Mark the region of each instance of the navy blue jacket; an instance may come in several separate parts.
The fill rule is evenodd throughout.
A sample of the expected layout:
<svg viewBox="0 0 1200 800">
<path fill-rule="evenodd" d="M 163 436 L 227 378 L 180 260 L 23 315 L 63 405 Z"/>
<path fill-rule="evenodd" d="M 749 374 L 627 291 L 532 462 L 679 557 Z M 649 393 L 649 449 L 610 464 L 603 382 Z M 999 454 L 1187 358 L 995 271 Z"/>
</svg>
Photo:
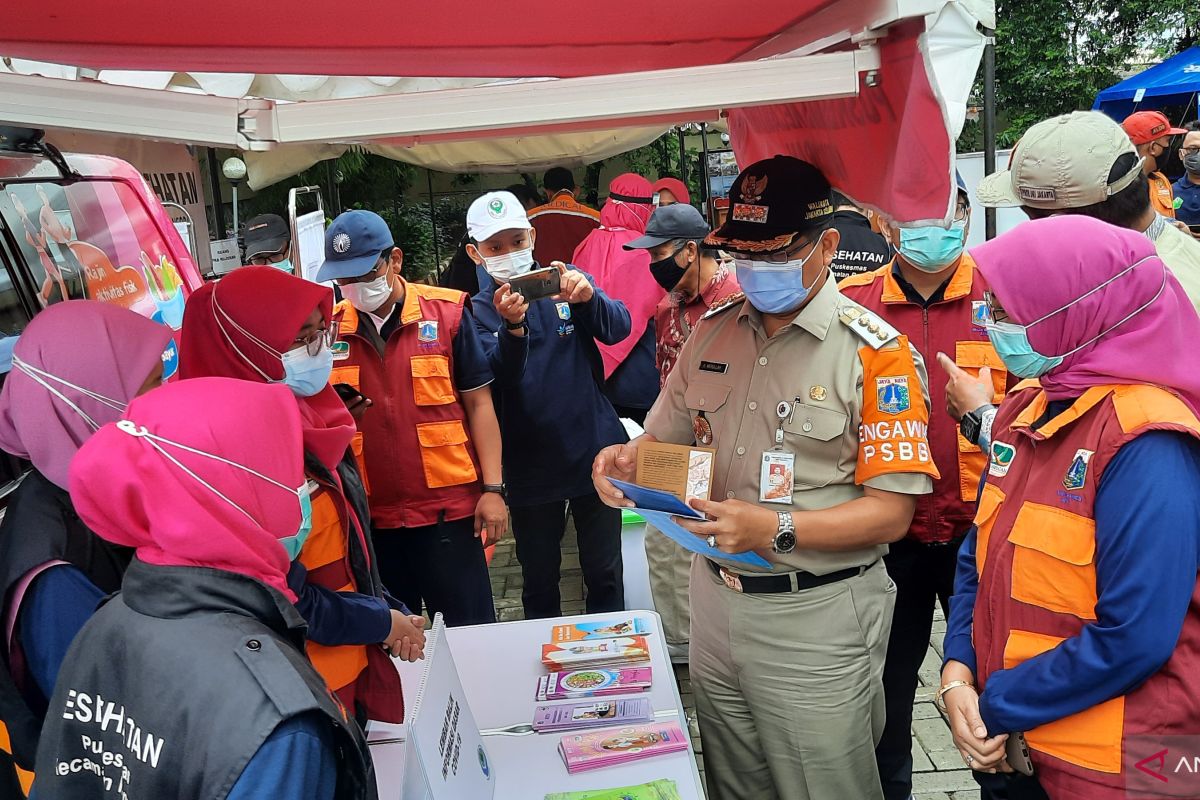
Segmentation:
<svg viewBox="0 0 1200 800">
<path fill-rule="evenodd" d="M 591 302 L 570 305 L 543 298 L 531 304 L 527 316 L 528 332 L 525 337 L 509 335 L 492 301 L 497 286 L 489 275 L 481 279 L 481 291 L 472 301 L 475 318 L 496 379 L 493 389 L 503 440 L 505 476 L 512 507 L 530 506 L 584 495 L 594 491 L 590 475 L 593 459 L 602 447 L 629 440 L 625 431 L 603 389 L 603 368 L 596 341 L 613 345 L 631 334 L 631 318 L 623 303 L 611 299 L 584 273 L 595 289 Z"/>
</svg>

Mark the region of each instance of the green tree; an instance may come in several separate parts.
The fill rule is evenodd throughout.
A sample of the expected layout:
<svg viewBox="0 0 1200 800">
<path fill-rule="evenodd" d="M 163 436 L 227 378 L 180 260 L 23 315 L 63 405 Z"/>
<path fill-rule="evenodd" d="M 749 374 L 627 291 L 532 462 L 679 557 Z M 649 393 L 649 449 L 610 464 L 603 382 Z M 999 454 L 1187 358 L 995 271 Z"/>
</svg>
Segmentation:
<svg viewBox="0 0 1200 800">
<path fill-rule="evenodd" d="M 996 65 L 997 145 L 1011 147 L 1031 124 L 1054 115 L 1090 108 L 1098 92 L 1118 81 L 1127 70 L 1168 57 L 1196 43 L 1200 30 L 1200 7 L 1192 0 L 997 0 Z M 959 140 L 960 152 L 982 148 L 981 123 L 968 121 Z M 975 105 L 982 105 L 982 84 L 977 82 L 973 93 Z"/>
</svg>

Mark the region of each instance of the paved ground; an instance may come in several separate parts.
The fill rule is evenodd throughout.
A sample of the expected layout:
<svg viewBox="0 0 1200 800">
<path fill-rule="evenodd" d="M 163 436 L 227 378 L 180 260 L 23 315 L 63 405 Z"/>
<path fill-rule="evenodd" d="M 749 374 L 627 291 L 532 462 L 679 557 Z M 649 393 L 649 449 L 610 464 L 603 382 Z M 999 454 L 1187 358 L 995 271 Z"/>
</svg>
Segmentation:
<svg viewBox="0 0 1200 800">
<path fill-rule="evenodd" d="M 913 722 L 914 792 L 916 800 L 979 800 L 978 789 L 954 747 L 945 719 L 932 703 L 940 680 L 941 641 L 946 625 L 938 610 L 931 645 L 920 673 L 920 684 L 917 691 Z M 500 622 L 523 619 L 520 596 L 523 583 L 511 536 L 498 545 L 491 567 L 493 592 Z M 569 531 L 563 547 L 562 609 L 566 615 L 584 613 L 583 586 L 573 531 Z M 686 665 L 676 666 L 675 674 L 686 709 L 699 767 L 703 775 L 703 749 L 698 730 L 689 674 Z"/>
</svg>

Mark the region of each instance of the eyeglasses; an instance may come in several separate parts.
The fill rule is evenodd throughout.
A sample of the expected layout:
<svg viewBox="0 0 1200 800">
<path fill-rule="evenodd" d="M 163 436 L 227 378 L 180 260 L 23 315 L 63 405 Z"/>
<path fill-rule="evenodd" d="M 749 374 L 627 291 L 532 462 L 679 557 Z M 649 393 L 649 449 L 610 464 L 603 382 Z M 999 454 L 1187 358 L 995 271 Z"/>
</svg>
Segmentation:
<svg viewBox="0 0 1200 800">
<path fill-rule="evenodd" d="M 1183 148 L 1181 152 L 1186 156 L 1194 156 L 1200 153 L 1200 147 L 1193 146 L 1191 147 Z"/>
<path fill-rule="evenodd" d="M 319 329 L 306 337 L 299 337 L 293 341 L 293 347 L 303 345 L 310 356 L 316 356 L 320 354 L 323 349 L 331 347 L 336 339 L 336 329 L 332 327 Z"/>
<path fill-rule="evenodd" d="M 1163 144 L 1157 140 L 1149 144 L 1149 152 L 1152 156 L 1156 157 L 1166 152 L 1170 144 Z"/>
<path fill-rule="evenodd" d="M 342 285 L 349 285 L 359 283 L 365 283 L 376 279 L 383 271 L 387 269 L 390 262 L 390 256 L 392 251 L 389 250 L 381 254 L 380 259 L 372 270 L 356 278 L 342 279 L 338 279 L 338 283 Z"/>
<path fill-rule="evenodd" d="M 984 290 L 984 299 L 990 316 L 993 322 L 1000 322 L 1008 320 L 1008 316 L 992 291 Z"/>
<path fill-rule="evenodd" d="M 257 254 L 249 259 L 250 264 L 262 266 L 278 264 L 286 260 L 289 254 L 286 249 L 277 253 L 269 254 Z"/>
<path fill-rule="evenodd" d="M 773 264 L 785 264 L 798 256 L 805 248 L 814 246 L 820 240 L 820 236 L 814 240 L 802 240 L 792 247 L 759 257 L 755 257 L 755 261 L 761 261 Z"/>
<path fill-rule="evenodd" d="M 954 221 L 957 222 L 964 222 L 969 218 L 970 212 L 969 204 L 960 203 L 956 205 Z"/>
</svg>

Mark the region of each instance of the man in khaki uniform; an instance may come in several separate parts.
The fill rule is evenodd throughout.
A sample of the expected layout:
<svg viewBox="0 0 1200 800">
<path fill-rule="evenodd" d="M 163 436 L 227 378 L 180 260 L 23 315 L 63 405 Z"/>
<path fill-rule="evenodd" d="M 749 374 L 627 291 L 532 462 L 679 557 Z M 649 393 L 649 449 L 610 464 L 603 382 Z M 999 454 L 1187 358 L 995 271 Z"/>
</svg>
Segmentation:
<svg viewBox="0 0 1200 800">
<path fill-rule="evenodd" d="M 882 796 L 873 750 L 884 725 L 882 675 L 895 592 L 881 561 L 889 543 L 905 536 L 919 495 L 930 492 L 934 468 L 926 437 L 928 410 L 925 367 L 901 334 L 838 293 L 828 268 L 839 247 L 828 183 L 818 170 L 803 161 L 781 155 L 743 170 L 732 188 L 730 220 L 705 241 L 734 253 L 738 278 L 747 299 L 715 308 L 697 325 L 647 422 L 645 437 L 600 451 L 592 472 L 600 496 L 612 505 L 629 505 L 607 478 L 633 479 L 637 448 L 646 440 L 716 447 L 712 500 L 691 502 L 709 521 L 680 521 L 707 551 L 693 560 L 691 583 L 691 671 L 704 743 L 709 800 L 881 800 Z M 749 569 L 722 556 L 754 550 L 769 561 L 770 569 Z"/>
</svg>

